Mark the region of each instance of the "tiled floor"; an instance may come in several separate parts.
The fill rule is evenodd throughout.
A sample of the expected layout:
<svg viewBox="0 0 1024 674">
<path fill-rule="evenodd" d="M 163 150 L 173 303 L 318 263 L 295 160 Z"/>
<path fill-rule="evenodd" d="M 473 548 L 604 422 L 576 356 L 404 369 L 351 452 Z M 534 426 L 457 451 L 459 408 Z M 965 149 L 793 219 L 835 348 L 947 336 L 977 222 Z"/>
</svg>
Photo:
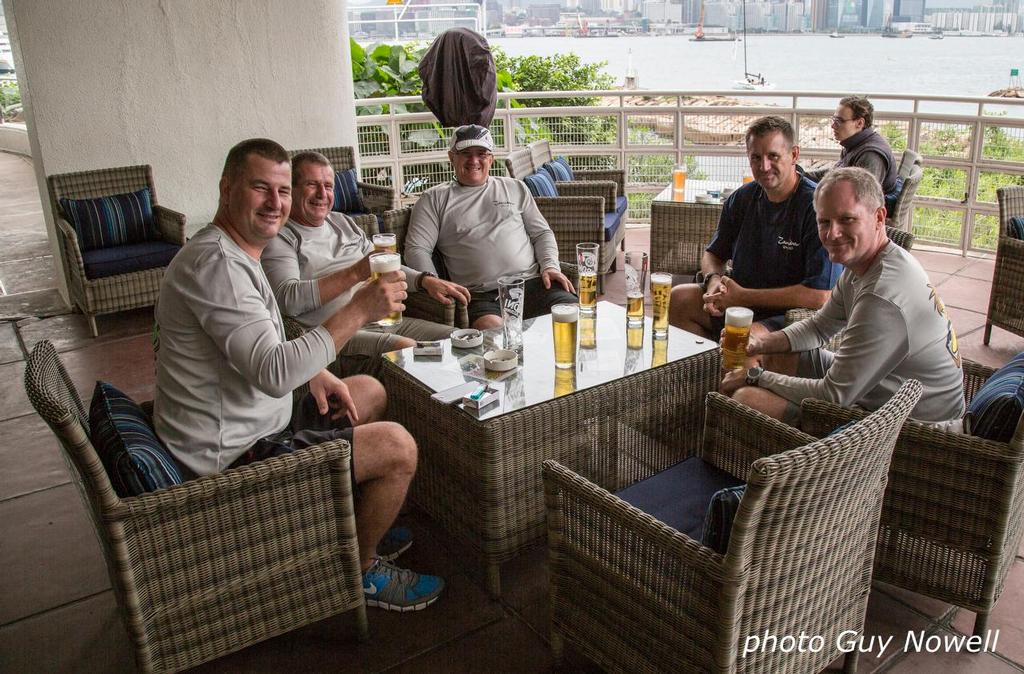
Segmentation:
<svg viewBox="0 0 1024 674">
<path fill-rule="evenodd" d="M 0 255 L 0 338 L 0 379 L 9 382 L 0 392 L 0 455 L 0 666 L 10 672 L 121 672 L 132 668 L 130 646 L 118 616 L 102 557 L 78 492 L 70 482 L 53 436 L 30 408 L 21 384 L 26 350 L 43 337 L 55 342 L 80 392 L 87 398 L 97 377 L 112 381 L 140 400 L 153 396 L 153 363 L 149 340 L 150 314 L 145 310 L 100 318 L 101 337 L 90 339 L 83 317 L 65 312 L 51 287 L 52 269 L 30 163 L 26 159 L 0 153 L 0 221 L 5 243 Z M 442 599 L 427 611 L 403 615 L 370 610 L 372 641 L 358 644 L 345 616 L 324 621 L 203 666 L 205 671 L 353 671 L 535 672 L 552 668 L 547 643 L 545 550 L 538 547 L 503 566 L 504 598 L 495 602 L 484 593 L 482 571 L 430 520 L 414 512 L 404 517 L 418 538 L 402 563 L 445 575 L 449 587 Z M 1024 349 L 1024 340 L 996 329 L 991 346 L 982 346 L 981 337 L 993 260 L 922 251 L 917 253 L 950 310 L 965 357 L 997 366 Z M 893 644 L 880 658 L 876 652 L 860 657 L 861 672 L 1024 672 L 1024 622 L 1018 609 L 1024 594 L 1024 559 L 1018 558 L 989 625 L 1001 631 L 996 653 L 970 656 L 904 652 Z M 974 614 L 891 586 L 878 586 L 870 597 L 867 635 L 895 635 L 901 645 L 908 630 L 924 630 L 929 634 L 957 634 L 970 629 Z M 648 230 L 635 228 L 626 236 L 630 248 L 647 249 Z M 621 273 L 609 280 L 606 298 L 623 298 Z M 569 670 L 593 670 L 588 664 L 570 659 Z"/>
</svg>

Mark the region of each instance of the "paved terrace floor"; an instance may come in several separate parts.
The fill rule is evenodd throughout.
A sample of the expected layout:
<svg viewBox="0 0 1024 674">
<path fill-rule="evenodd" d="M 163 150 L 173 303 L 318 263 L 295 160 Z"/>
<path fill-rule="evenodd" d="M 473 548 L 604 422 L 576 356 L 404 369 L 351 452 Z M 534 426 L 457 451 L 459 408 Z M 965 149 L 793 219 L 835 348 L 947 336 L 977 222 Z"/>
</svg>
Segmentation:
<svg viewBox="0 0 1024 674">
<path fill-rule="evenodd" d="M 53 270 L 30 160 L 0 152 L 0 338 L 0 380 L 8 382 L 0 394 L 0 474 L 0 669 L 10 672 L 122 672 L 134 667 L 127 636 L 120 621 L 99 547 L 76 488 L 71 484 L 54 436 L 32 410 L 22 387 L 25 355 L 40 338 L 55 342 L 71 375 L 86 401 L 96 379 L 109 380 L 137 399 L 151 399 L 154 388 L 154 363 L 149 339 L 150 311 L 137 311 L 99 318 L 100 338 L 92 339 L 82 315 L 68 313 L 53 289 Z M 479 565 L 427 518 L 414 511 L 402 517 L 418 538 L 401 563 L 445 576 L 449 586 L 442 598 L 425 612 L 401 615 L 370 609 L 371 642 L 357 643 L 347 616 L 327 620 L 226 657 L 200 668 L 212 672 L 330 671 L 335 672 L 539 672 L 553 667 L 547 644 L 545 551 L 540 546 L 502 567 L 505 596 L 498 602 L 487 597 Z M 997 366 L 1024 348 L 1024 341 L 996 328 L 990 348 L 981 344 L 993 264 L 991 256 L 977 258 L 930 252 L 916 253 L 941 293 L 956 327 L 964 356 Z M 893 646 L 881 657 L 861 656 L 861 672 L 1024 672 L 1024 622 L 1018 609 L 1024 596 L 1024 554 L 1021 550 L 989 626 L 1000 631 L 997 653 L 973 655 L 908 654 Z M 883 584 L 871 594 L 867 624 L 867 636 L 895 635 L 894 643 L 903 643 L 909 630 L 970 635 L 973 613 Z M 647 249 L 649 234 L 647 229 L 632 229 L 626 237 L 630 249 Z M 623 301 L 622 273 L 610 279 L 606 299 Z M 593 671 L 593 667 L 570 656 L 567 671 Z"/>
</svg>

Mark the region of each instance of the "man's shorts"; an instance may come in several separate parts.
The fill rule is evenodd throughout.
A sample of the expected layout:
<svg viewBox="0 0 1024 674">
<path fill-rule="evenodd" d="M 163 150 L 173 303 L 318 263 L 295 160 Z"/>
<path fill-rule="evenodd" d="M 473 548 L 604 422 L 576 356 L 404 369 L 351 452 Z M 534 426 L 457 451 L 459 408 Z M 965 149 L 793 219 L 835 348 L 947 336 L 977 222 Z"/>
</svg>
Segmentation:
<svg viewBox="0 0 1024 674">
<path fill-rule="evenodd" d="M 800 352 L 795 376 L 800 378 L 817 379 L 823 379 L 834 361 L 834 353 L 827 349 L 819 348 L 808 351 Z M 799 404 L 788 401 L 782 420 L 789 425 L 798 427 L 801 419 L 801 410 Z"/>
<path fill-rule="evenodd" d="M 761 323 L 769 332 L 781 330 L 785 325 L 785 314 L 781 314 L 763 313 L 755 312 L 753 321 Z M 724 314 L 721 316 L 709 316 L 711 324 L 711 334 L 714 339 L 718 340 L 724 328 L 724 323 L 725 319 Z"/>
<path fill-rule="evenodd" d="M 525 279 L 524 320 L 549 313 L 552 306 L 561 303 L 578 303 L 578 297 L 567 291 L 554 280 L 550 289 L 545 289 L 541 277 Z M 483 316 L 490 315 L 501 316 L 497 290 L 482 292 L 472 292 L 470 304 L 468 306 L 468 317 L 470 325 Z"/>
<path fill-rule="evenodd" d="M 228 467 L 233 468 L 270 458 L 283 455 L 328 441 L 337 440 L 347 440 L 354 450 L 353 436 L 353 429 L 347 416 L 337 420 L 332 420 L 329 415 L 321 415 L 314 397 L 308 393 L 295 408 L 289 426 L 281 431 L 261 438 Z M 350 460 L 350 473 L 354 498 L 358 495 L 358 488 L 355 478 L 354 451 Z"/>
</svg>

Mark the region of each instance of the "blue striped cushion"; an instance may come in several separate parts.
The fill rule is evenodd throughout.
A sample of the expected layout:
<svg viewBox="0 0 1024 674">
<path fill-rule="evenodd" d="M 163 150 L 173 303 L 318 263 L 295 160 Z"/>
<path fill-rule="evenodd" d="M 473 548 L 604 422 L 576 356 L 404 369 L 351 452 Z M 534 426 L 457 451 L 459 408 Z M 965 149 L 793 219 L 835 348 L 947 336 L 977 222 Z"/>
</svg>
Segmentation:
<svg viewBox="0 0 1024 674">
<path fill-rule="evenodd" d="M 364 213 L 366 210 L 360 198 L 356 171 L 354 168 L 335 172 L 334 203 L 332 210 L 344 213 Z"/>
<path fill-rule="evenodd" d="M 548 174 L 544 171 L 540 171 L 525 178 L 524 181 L 534 197 L 557 197 L 558 193 L 554 182 Z"/>
<path fill-rule="evenodd" d="M 974 396 L 964 419 L 965 431 L 969 434 L 995 441 L 1008 442 L 1012 437 L 1024 407 L 1024 352 L 1016 356 L 1008 363 L 994 373 Z"/>
<path fill-rule="evenodd" d="M 1008 235 L 1019 240 L 1024 240 L 1024 217 L 1012 217 L 1008 223 Z"/>
<path fill-rule="evenodd" d="M 567 161 L 563 158 L 559 157 L 542 165 L 542 169 L 548 173 L 555 182 L 566 182 L 574 180 L 574 175 L 572 170 Z"/>
<path fill-rule="evenodd" d="M 90 433 L 92 441 L 106 469 L 115 490 L 120 497 L 133 496 L 183 483 L 183 477 L 174 459 L 155 434 L 145 413 L 133 400 L 111 385 L 104 382 L 97 382 L 90 406 Z"/>
<path fill-rule="evenodd" d="M 60 207 L 76 232 L 82 253 L 96 249 L 155 240 L 160 238 L 154 223 L 149 188 L 144 188 L 136 192 L 91 199 L 59 199 Z"/>
</svg>

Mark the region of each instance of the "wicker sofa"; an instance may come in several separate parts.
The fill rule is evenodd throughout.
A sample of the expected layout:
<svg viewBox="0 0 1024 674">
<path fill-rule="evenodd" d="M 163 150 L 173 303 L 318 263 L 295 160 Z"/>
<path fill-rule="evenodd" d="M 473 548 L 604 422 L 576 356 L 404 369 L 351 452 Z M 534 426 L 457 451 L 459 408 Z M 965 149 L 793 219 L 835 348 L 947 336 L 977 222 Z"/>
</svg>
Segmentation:
<svg viewBox="0 0 1024 674">
<path fill-rule="evenodd" d="M 997 199 L 999 206 L 999 232 L 994 270 L 983 338 L 984 344 L 989 344 L 993 325 L 1020 336 L 1024 336 L 1024 241 L 1010 235 L 1009 224 L 1012 217 L 1024 217 L 1024 186 L 1010 186 L 997 189 Z"/>
</svg>

